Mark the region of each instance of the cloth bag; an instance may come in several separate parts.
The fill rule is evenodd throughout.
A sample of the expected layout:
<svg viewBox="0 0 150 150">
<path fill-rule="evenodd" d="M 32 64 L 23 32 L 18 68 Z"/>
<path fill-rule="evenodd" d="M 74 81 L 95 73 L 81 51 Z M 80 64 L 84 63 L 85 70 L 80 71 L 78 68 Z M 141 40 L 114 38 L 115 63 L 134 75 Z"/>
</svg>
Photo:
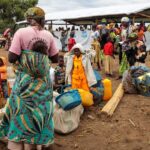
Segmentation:
<svg viewBox="0 0 150 150">
<path fill-rule="evenodd" d="M 144 75 L 140 76 L 134 80 L 136 86 L 138 91 L 141 95 L 150 97 L 150 72 L 146 73 Z"/>
<path fill-rule="evenodd" d="M 53 114 L 54 126 L 55 130 L 57 133 L 66 134 L 67 134 L 73 131 L 78 128 L 80 121 L 80 117 L 83 113 L 84 110 L 82 105 L 80 105 L 76 107 L 73 109 L 66 111 L 65 111 L 57 105 L 56 105 L 54 109 L 54 116 Z"/>
<path fill-rule="evenodd" d="M 123 75 L 122 81 L 124 92 L 125 90 L 125 93 L 133 94 L 137 94 L 137 90 L 135 84 L 133 82 L 131 74 L 129 70 L 126 70 Z"/>
</svg>

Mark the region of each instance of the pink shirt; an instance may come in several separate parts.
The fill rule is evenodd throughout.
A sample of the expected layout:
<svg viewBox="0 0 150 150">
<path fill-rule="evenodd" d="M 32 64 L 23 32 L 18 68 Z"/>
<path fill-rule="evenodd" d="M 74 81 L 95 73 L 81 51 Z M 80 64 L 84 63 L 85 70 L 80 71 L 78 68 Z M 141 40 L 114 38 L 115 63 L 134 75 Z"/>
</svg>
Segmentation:
<svg viewBox="0 0 150 150">
<path fill-rule="evenodd" d="M 29 26 L 29 27 L 19 29 L 14 35 L 11 46 L 9 50 L 9 51 L 14 53 L 18 55 L 22 54 L 21 53 L 21 50 L 31 50 L 32 48 L 33 43 L 39 40 L 40 40 L 44 41 L 48 48 L 48 54 L 49 56 L 53 56 L 57 54 L 58 52 L 58 48 L 57 50 L 56 45 L 54 39 L 52 35 L 49 31 L 43 30 L 38 30 L 37 27 L 33 27 Z"/>
</svg>

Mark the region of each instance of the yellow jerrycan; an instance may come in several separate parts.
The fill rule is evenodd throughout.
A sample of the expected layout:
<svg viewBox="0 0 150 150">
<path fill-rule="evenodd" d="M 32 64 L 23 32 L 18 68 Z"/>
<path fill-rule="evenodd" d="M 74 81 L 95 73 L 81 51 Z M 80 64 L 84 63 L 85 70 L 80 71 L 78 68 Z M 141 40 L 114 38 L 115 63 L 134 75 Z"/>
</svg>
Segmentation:
<svg viewBox="0 0 150 150">
<path fill-rule="evenodd" d="M 104 88 L 104 91 L 103 100 L 107 101 L 108 100 L 112 97 L 112 85 L 111 80 L 107 79 L 103 79 L 105 80 L 102 80 Z"/>
</svg>

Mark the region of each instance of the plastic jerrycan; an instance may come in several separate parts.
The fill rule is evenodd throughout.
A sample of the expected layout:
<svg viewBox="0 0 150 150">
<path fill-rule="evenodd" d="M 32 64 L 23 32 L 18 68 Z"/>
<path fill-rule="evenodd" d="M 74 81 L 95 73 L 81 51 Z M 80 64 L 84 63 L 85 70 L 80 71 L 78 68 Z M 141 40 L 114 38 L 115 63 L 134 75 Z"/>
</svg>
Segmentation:
<svg viewBox="0 0 150 150">
<path fill-rule="evenodd" d="M 103 79 L 105 80 L 102 80 L 104 88 L 104 91 L 103 100 L 107 101 L 108 100 L 112 97 L 112 85 L 111 80 L 107 79 Z"/>
</svg>

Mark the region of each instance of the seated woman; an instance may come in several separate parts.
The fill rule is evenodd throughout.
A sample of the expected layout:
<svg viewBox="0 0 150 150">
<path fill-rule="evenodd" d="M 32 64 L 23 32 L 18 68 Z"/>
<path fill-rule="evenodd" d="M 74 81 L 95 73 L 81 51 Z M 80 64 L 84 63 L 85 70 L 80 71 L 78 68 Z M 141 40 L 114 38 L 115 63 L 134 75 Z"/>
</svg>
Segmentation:
<svg viewBox="0 0 150 150">
<path fill-rule="evenodd" d="M 0 73 L 1 85 L 4 98 L 7 98 L 8 97 L 7 82 L 7 69 L 6 62 L 6 58 L 2 57 L 0 57 Z"/>
<path fill-rule="evenodd" d="M 92 66 L 91 67 L 90 55 L 87 55 L 83 48 L 81 44 L 77 43 L 78 44 L 74 45 L 70 52 L 67 56 L 66 61 L 66 74 L 65 78 L 69 85 L 70 83 L 72 87 L 72 89 L 82 89 L 88 91 L 90 91 L 90 87 L 93 85 L 97 83 Z"/>
</svg>

